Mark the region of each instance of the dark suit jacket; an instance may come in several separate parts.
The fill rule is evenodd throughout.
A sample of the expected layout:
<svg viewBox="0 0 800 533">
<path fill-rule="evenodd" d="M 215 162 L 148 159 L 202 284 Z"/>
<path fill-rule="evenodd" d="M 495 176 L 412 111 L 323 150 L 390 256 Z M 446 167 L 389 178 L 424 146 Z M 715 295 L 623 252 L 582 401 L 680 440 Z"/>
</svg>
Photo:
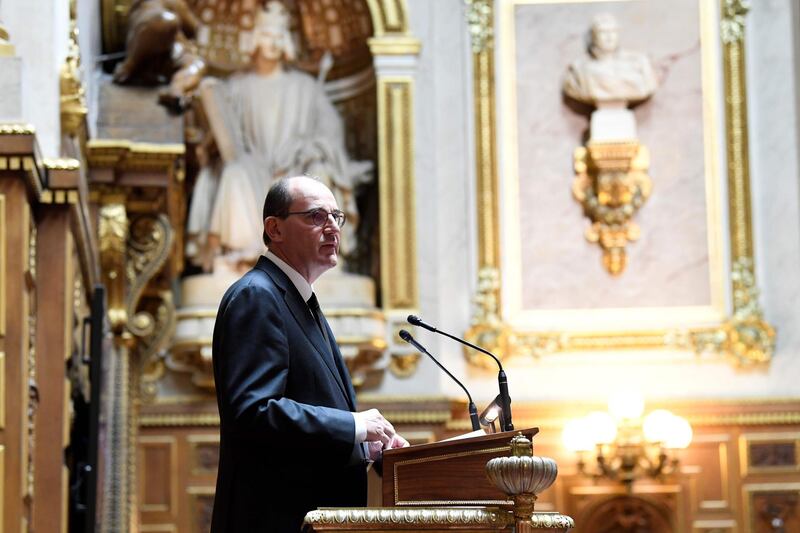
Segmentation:
<svg viewBox="0 0 800 533">
<path fill-rule="evenodd" d="M 213 366 L 221 424 L 220 458 L 211 530 L 215 533 L 246 533 L 299 530 L 305 513 L 318 507 L 351 507 L 366 505 L 366 472 L 361 445 L 354 442 L 354 421 L 350 412 L 355 410 L 355 393 L 335 342 L 327 345 L 309 309 L 288 277 L 271 260 L 261 257 L 256 266 L 228 289 L 220 304 L 213 336 Z M 329 339 L 334 340 L 333 334 L 325 321 Z"/>
</svg>

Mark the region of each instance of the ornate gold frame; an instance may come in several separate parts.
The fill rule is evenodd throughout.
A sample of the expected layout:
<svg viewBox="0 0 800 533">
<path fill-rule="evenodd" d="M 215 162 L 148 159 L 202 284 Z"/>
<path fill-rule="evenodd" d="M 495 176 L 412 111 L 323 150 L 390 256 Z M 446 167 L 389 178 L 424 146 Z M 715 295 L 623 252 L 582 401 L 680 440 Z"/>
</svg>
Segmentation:
<svg viewBox="0 0 800 533">
<path fill-rule="evenodd" d="M 476 300 L 478 304 L 472 326 L 466 335 L 502 357 L 517 355 L 539 356 L 564 351 L 643 349 L 668 348 L 693 351 L 698 354 L 715 353 L 738 365 L 769 362 L 774 352 L 776 331 L 764 320 L 759 303 L 755 273 L 751 216 L 744 46 L 745 24 L 748 3 L 743 0 L 720 0 L 720 29 L 723 78 L 725 129 L 730 247 L 731 313 L 717 325 L 685 328 L 667 328 L 642 331 L 559 332 L 515 331 L 502 316 L 501 295 L 499 185 L 497 167 L 497 130 L 494 69 L 494 0 L 465 0 L 468 7 L 467 19 L 472 39 L 476 154 L 479 286 Z M 484 358 L 474 358 L 467 354 L 474 364 L 485 364 Z"/>
</svg>

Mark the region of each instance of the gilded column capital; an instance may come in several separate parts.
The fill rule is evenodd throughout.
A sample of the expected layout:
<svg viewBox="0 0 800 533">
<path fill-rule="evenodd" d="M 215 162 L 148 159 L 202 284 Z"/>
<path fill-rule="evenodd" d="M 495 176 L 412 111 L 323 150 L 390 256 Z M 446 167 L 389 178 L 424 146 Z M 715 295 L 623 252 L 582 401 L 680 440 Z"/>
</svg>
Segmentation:
<svg viewBox="0 0 800 533">
<path fill-rule="evenodd" d="M 478 54 L 484 52 L 493 48 L 494 44 L 493 21 L 493 0 L 464 0 L 467 9 L 465 14 L 471 40 L 472 49 L 474 53 Z"/>
<path fill-rule="evenodd" d="M 750 0 L 723 0 L 722 13 L 720 25 L 722 41 L 726 44 L 744 40 L 745 17 L 750 8 Z"/>
</svg>

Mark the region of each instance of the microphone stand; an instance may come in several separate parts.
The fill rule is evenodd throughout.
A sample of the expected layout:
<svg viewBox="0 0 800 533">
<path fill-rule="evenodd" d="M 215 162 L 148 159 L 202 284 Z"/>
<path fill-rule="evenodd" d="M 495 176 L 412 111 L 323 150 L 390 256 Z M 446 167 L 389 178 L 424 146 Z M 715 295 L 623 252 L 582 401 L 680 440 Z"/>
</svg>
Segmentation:
<svg viewBox="0 0 800 533">
<path fill-rule="evenodd" d="M 426 323 L 418 317 L 414 315 L 409 315 L 407 321 L 411 324 L 445 336 L 486 355 L 492 357 L 499 367 L 498 378 L 498 382 L 501 401 L 501 405 L 503 412 L 503 431 L 514 431 L 511 413 L 511 401 L 508 389 L 507 377 L 500 361 L 495 355 L 488 351 L 465 340 L 438 329 Z"/>
<path fill-rule="evenodd" d="M 465 386 L 451 373 L 431 354 L 418 342 L 414 339 L 408 331 L 404 330 L 400 330 L 399 335 L 403 340 L 412 345 L 421 352 L 429 356 L 437 366 L 441 369 L 454 381 L 463 389 L 469 400 L 468 408 L 470 416 L 473 431 L 480 430 L 480 422 L 476 406 Z"/>
</svg>

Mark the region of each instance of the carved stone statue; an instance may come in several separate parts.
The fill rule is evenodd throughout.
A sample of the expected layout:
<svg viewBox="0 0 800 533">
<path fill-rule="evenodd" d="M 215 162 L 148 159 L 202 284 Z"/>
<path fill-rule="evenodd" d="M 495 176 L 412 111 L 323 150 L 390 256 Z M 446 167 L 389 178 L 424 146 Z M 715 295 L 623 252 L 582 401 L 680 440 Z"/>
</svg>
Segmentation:
<svg viewBox="0 0 800 533">
<path fill-rule="evenodd" d="M 344 256 L 353 249 L 355 242 L 353 230 L 357 225 L 357 213 L 353 191 L 355 186 L 371 179 L 371 163 L 351 161 L 346 153 L 342 120 L 326 95 L 321 82 L 307 74 L 287 67 L 287 62 L 294 60 L 294 47 L 289 28 L 289 15 L 282 3 L 272 0 L 257 14 L 251 68 L 224 81 L 210 79 L 203 82 L 200 91 L 202 103 L 222 159 L 221 172 L 206 167 L 200 174 L 190 207 L 187 231 L 190 245 L 186 255 L 209 272 L 215 257 L 222 256 L 231 264 L 251 261 L 263 252 L 261 215 L 263 200 L 270 185 L 279 177 L 306 173 L 320 178 L 333 190 L 339 204 L 348 217 L 348 224 L 343 227 L 342 245 Z"/>
<path fill-rule="evenodd" d="M 114 74 L 114 81 L 119 84 L 142 85 L 160 85 L 170 83 L 164 97 L 176 99 L 182 98 L 197 87 L 206 70 L 206 63 L 196 52 L 191 38 L 195 36 L 199 22 L 185 0 L 134 0 L 129 15 L 126 42 L 126 59 L 119 64 Z"/>
<path fill-rule="evenodd" d="M 590 42 L 587 56 L 577 59 L 569 66 L 563 82 L 564 93 L 573 99 L 596 107 L 598 111 L 592 115 L 591 140 L 632 139 L 636 137 L 634 117 L 626 108 L 648 98 L 654 93 L 658 85 L 658 81 L 649 58 L 643 53 L 619 49 L 619 27 L 615 18 L 608 14 L 601 14 L 594 19 L 590 33 Z"/>
</svg>

